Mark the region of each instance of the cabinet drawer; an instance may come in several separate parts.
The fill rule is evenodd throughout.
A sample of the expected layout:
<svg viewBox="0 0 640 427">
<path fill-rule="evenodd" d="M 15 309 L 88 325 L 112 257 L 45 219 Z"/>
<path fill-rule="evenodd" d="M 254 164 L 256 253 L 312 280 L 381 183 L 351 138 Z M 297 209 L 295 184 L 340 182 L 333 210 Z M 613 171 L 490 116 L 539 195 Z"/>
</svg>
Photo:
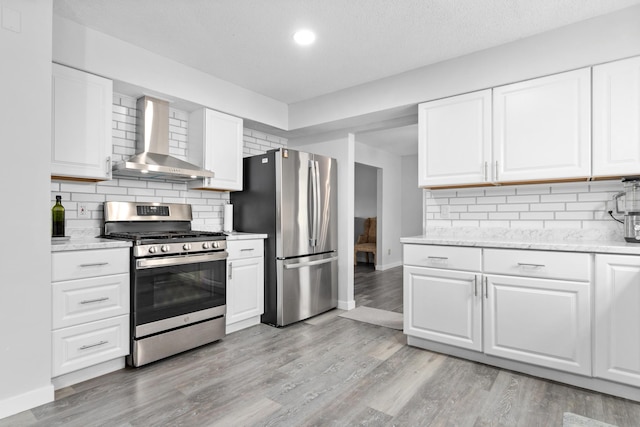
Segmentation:
<svg viewBox="0 0 640 427">
<path fill-rule="evenodd" d="M 264 248 L 264 239 L 253 239 L 251 240 L 241 240 L 227 241 L 227 250 L 229 255 L 228 259 L 238 259 L 256 257 L 263 256 Z"/>
<path fill-rule="evenodd" d="M 52 349 L 53 353 L 52 364 L 52 377 L 54 377 L 127 355 L 129 351 L 129 335 L 128 331 L 129 321 L 129 315 L 121 316 L 57 330 L 52 332 Z"/>
<path fill-rule="evenodd" d="M 115 248 L 113 249 L 103 249 L 79 251 L 59 252 L 52 253 L 52 281 L 71 280 L 92 277 L 125 273 L 129 273 L 129 254 L 130 250 L 127 248 Z"/>
<path fill-rule="evenodd" d="M 129 273 L 116 275 L 52 283 L 52 328 L 56 329 L 108 318 L 129 313 Z"/>
<path fill-rule="evenodd" d="M 516 276 L 521 276 L 562 279 L 580 281 L 591 281 L 591 255 L 586 253 L 560 252 L 525 250 L 484 249 L 484 272 Z"/>
<path fill-rule="evenodd" d="M 409 265 L 448 269 L 475 271 L 481 271 L 481 258 L 482 250 L 478 248 L 447 246 L 408 244 L 404 244 L 404 264 Z"/>
</svg>

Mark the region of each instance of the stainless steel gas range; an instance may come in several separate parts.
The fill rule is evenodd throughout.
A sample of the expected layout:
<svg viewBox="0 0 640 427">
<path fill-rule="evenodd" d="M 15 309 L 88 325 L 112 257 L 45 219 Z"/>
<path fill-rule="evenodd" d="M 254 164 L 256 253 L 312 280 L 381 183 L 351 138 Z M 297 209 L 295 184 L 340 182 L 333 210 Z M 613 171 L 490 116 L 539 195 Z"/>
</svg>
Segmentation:
<svg viewBox="0 0 640 427">
<path fill-rule="evenodd" d="M 104 237 L 132 241 L 131 260 L 131 350 L 126 362 L 132 366 L 139 366 L 221 339 L 225 334 L 226 292 L 226 236 L 222 233 L 191 230 L 192 210 L 189 204 L 138 203 L 134 202 L 106 202 L 104 206 Z"/>
</svg>

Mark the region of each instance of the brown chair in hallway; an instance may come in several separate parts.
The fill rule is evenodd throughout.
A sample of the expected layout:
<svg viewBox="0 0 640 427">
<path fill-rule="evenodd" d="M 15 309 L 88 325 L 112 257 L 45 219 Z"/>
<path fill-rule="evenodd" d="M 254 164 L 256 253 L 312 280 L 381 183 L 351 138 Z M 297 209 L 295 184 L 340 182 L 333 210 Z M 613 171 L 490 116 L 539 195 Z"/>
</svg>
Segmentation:
<svg viewBox="0 0 640 427">
<path fill-rule="evenodd" d="M 364 233 L 359 236 L 354 247 L 354 265 L 357 265 L 357 256 L 358 252 L 365 252 L 367 263 L 369 262 L 369 254 L 373 253 L 373 262 L 375 266 L 377 261 L 376 256 L 376 234 L 377 220 L 376 216 L 371 218 L 367 218 L 364 223 Z"/>
</svg>

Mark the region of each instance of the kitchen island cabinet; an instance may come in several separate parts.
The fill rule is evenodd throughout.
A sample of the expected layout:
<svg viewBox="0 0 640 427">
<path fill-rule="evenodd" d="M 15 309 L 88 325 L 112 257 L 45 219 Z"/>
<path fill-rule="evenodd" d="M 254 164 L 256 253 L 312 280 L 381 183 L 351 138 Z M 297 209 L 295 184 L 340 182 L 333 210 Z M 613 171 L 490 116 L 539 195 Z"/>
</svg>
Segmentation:
<svg viewBox="0 0 640 427">
<path fill-rule="evenodd" d="M 264 239 L 267 235 L 254 235 L 248 234 L 244 235 L 236 233 L 228 238 L 227 243 L 228 258 L 227 263 L 227 297 L 226 334 L 231 333 L 260 323 L 260 318 L 264 311 Z"/>
<path fill-rule="evenodd" d="M 124 358 L 129 352 L 129 314 L 130 310 L 129 287 L 129 249 L 125 247 L 88 250 L 52 252 L 52 382 L 56 388 L 65 387 L 90 378 L 124 367 Z"/>
<path fill-rule="evenodd" d="M 241 191 L 243 186 L 242 176 L 243 120 L 239 118 L 204 108 L 192 112 L 189 117 L 189 161 L 206 169 L 214 172 L 214 177 L 188 183 L 190 188 L 229 191 Z"/>
<path fill-rule="evenodd" d="M 112 81 L 101 77 L 57 64 L 52 64 L 52 113 L 51 172 L 52 178 L 98 181 L 111 179 L 112 133 L 112 108 L 113 96 Z"/>
<path fill-rule="evenodd" d="M 615 177 L 640 174 L 640 106 L 640 56 L 593 67 L 593 177 Z"/>
<path fill-rule="evenodd" d="M 640 401 L 640 305 L 640 247 L 623 242 L 524 241 L 486 238 L 418 236 L 400 239 L 404 245 L 404 330 L 409 345 L 607 393 Z M 450 255 L 459 250 L 478 250 L 482 265 L 477 272 L 463 266 Z M 482 328 L 482 334 L 470 333 L 477 324 Z M 476 257 L 465 256 L 466 263 Z M 476 287 L 476 276 L 481 286 Z"/>
</svg>

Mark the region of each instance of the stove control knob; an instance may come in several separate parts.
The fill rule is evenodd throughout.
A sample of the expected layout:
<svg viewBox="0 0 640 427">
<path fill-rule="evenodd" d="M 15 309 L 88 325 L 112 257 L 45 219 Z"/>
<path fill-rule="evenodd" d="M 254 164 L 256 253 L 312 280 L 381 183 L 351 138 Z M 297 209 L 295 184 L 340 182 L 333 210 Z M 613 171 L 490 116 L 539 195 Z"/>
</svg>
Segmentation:
<svg viewBox="0 0 640 427">
<path fill-rule="evenodd" d="M 168 245 L 162 245 L 161 247 L 161 251 L 164 252 L 168 252 L 170 248 Z"/>
<path fill-rule="evenodd" d="M 212 242 L 212 247 L 215 248 L 219 248 L 219 244 L 216 240 L 216 242 Z"/>
<path fill-rule="evenodd" d="M 209 249 L 210 247 L 209 243 L 207 242 L 205 242 L 202 244 L 202 248 L 205 249 Z"/>
<path fill-rule="evenodd" d="M 190 250 L 191 248 L 191 244 L 187 243 L 186 242 L 183 246 L 183 249 L 186 250 Z"/>
<path fill-rule="evenodd" d="M 155 246 L 151 246 L 148 250 L 149 253 L 153 254 L 157 252 L 157 248 Z"/>
</svg>

